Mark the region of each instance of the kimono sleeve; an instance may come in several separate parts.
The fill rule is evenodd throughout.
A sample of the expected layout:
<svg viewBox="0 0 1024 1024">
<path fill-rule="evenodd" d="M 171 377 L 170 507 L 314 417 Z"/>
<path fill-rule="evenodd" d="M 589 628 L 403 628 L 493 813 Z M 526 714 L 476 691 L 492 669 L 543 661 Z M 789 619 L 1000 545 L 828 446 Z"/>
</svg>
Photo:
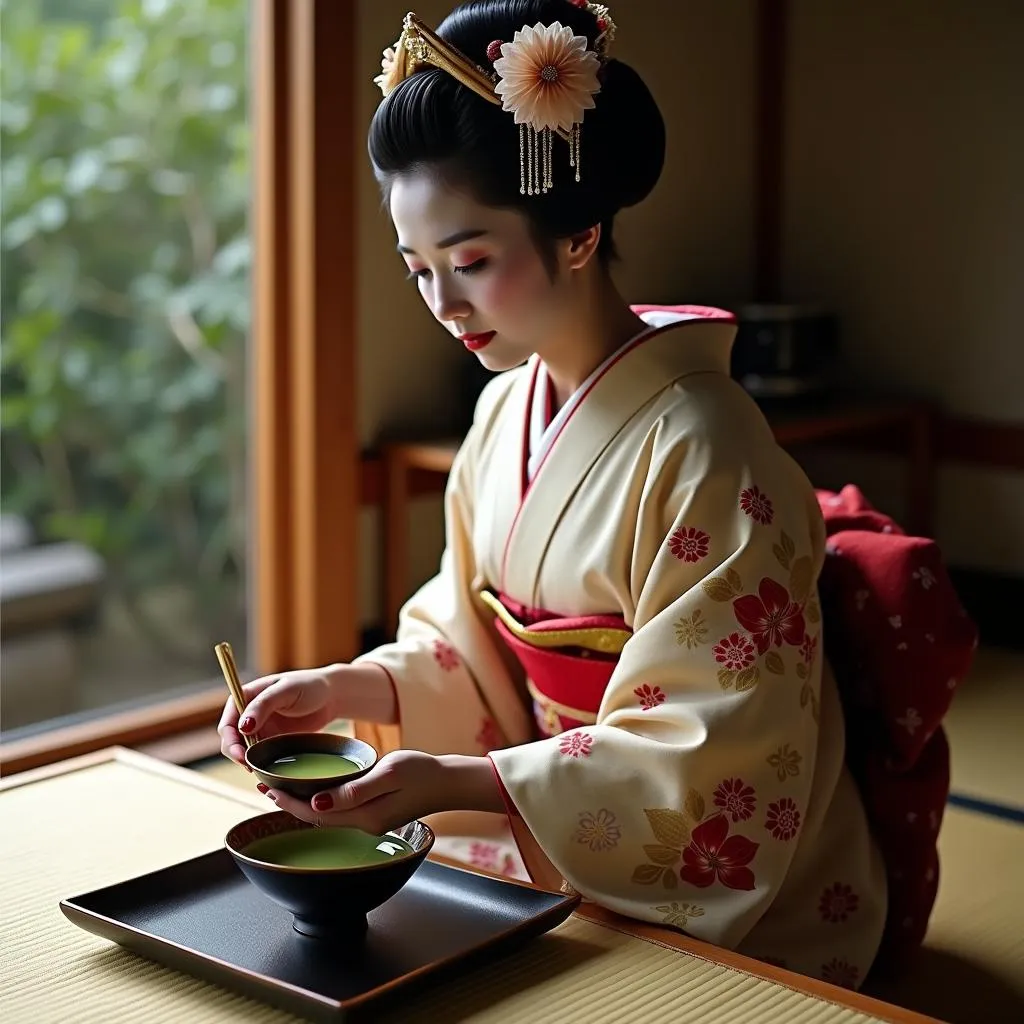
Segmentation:
<svg viewBox="0 0 1024 1024">
<path fill-rule="evenodd" d="M 594 725 L 491 755 L 509 800 L 552 865 L 583 896 L 628 916 L 674 926 L 711 943 L 735 948 L 764 914 L 787 878 L 807 814 L 815 768 L 821 668 L 816 582 L 824 554 L 824 530 L 810 484 L 782 452 L 771 448 L 755 461 L 705 444 L 667 462 L 663 478 L 650 487 L 634 540 L 630 587 L 635 600 L 633 631 L 613 674 Z"/>
<path fill-rule="evenodd" d="M 473 481 L 480 468 L 479 442 L 505 382 L 498 379 L 490 384 L 481 397 L 473 425 L 457 455 L 450 474 L 445 497 L 446 543 L 438 573 L 418 590 L 401 609 L 396 640 L 356 659 L 356 663 L 373 663 L 384 669 L 395 688 L 399 714 L 400 746 L 438 754 L 455 753 L 481 755 L 507 743 L 521 742 L 530 736 L 530 722 L 513 675 L 513 665 L 496 635 L 491 619 L 476 596 L 477 561 L 473 545 Z"/>
</svg>

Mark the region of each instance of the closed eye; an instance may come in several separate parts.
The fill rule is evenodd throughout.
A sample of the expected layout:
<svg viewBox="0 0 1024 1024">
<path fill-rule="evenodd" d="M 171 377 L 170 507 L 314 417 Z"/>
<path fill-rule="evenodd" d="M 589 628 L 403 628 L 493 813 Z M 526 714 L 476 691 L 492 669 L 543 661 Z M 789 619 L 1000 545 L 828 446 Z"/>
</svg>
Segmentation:
<svg viewBox="0 0 1024 1024">
<path fill-rule="evenodd" d="M 453 273 L 464 274 L 473 274 L 478 272 L 483 269 L 487 265 L 488 261 L 487 257 L 483 257 L 470 264 L 463 266 L 452 266 Z"/>
</svg>

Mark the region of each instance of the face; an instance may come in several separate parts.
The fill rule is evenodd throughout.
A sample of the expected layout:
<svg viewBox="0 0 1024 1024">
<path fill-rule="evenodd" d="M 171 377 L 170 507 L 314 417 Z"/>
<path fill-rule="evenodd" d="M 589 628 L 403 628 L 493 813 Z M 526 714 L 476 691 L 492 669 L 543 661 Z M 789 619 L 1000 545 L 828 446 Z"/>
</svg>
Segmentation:
<svg viewBox="0 0 1024 1024">
<path fill-rule="evenodd" d="M 530 234 L 528 222 L 520 213 L 484 206 L 425 173 L 402 175 L 392 185 L 389 208 L 397 232 L 399 251 L 425 303 L 438 321 L 489 369 L 495 371 L 512 368 L 543 348 L 545 338 L 551 337 L 566 314 L 569 297 L 561 282 L 565 276 L 559 272 L 553 281 Z"/>
</svg>

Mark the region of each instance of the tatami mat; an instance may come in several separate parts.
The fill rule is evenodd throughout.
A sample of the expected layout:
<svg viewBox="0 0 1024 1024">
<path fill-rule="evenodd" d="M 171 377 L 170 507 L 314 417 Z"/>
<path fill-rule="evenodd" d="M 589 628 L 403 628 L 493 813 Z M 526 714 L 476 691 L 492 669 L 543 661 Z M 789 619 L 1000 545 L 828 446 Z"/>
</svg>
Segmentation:
<svg viewBox="0 0 1024 1024">
<path fill-rule="evenodd" d="M 952 788 L 955 793 L 1017 808 L 1024 808 L 1024 743 L 1021 738 L 1021 724 L 1024 720 L 1024 653 L 982 648 L 977 653 L 976 660 L 968 679 L 959 687 L 945 723 L 952 751 Z"/>
<path fill-rule="evenodd" d="M 143 959 L 69 924 L 59 912 L 58 900 L 214 849 L 228 828 L 247 810 L 233 800 L 145 771 L 110 762 L 2 792 L 4 821 L 14 823 L 0 887 L 5 914 L 0 919 L 0 1000 L 4 1024 L 172 1024 L 286 1024 L 296 1017 Z M 413 1001 L 361 1019 L 408 1024 L 587 1024 L 613 1020 L 621 1024 L 701 1024 L 710 1020 L 720 1024 L 877 1024 L 877 1017 L 575 918 L 490 967 L 454 976 Z"/>
<path fill-rule="evenodd" d="M 925 946 L 916 965 L 899 982 L 871 987 L 870 994 L 954 1024 L 1017 1024 L 1024 1021 L 1024 826 L 973 811 L 949 807 L 940 834 L 940 887 Z"/>
</svg>

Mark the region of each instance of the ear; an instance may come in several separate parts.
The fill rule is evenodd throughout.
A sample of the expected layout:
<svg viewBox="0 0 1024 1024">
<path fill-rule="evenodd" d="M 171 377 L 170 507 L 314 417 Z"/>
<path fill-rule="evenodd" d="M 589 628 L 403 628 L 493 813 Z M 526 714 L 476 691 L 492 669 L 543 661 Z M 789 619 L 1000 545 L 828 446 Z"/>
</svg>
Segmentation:
<svg viewBox="0 0 1024 1024">
<path fill-rule="evenodd" d="M 571 270 L 580 270 L 596 255 L 601 236 L 601 225 L 597 224 L 571 236 L 566 240 L 567 246 L 565 251 L 567 267 Z"/>
</svg>

